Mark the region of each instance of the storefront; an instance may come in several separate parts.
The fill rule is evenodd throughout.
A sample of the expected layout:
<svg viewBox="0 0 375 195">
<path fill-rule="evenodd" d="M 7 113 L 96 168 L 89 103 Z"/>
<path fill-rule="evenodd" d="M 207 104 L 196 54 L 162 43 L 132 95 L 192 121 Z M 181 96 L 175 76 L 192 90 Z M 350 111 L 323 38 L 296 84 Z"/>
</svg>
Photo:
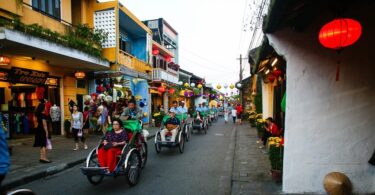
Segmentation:
<svg viewBox="0 0 375 195">
<path fill-rule="evenodd" d="M 47 72 L 11 66 L 10 69 L 0 69 L 0 95 L 1 111 L 4 117 L 3 122 L 7 129 L 7 138 L 15 138 L 29 135 L 34 133 L 37 126 L 36 117 L 34 112 L 40 100 L 48 100 L 52 105 L 61 106 L 60 95 L 60 77 L 52 76 Z"/>
</svg>

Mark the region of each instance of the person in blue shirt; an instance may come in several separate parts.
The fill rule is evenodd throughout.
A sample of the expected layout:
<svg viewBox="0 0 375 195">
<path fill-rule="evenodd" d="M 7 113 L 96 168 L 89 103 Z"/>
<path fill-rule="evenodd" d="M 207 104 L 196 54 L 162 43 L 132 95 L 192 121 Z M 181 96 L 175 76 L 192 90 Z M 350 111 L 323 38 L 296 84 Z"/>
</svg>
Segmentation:
<svg viewBox="0 0 375 195">
<path fill-rule="evenodd" d="M 178 105 L 177 101 L 173 101 L 172 106 L 169 111 L 171 112 L 172 111 L 175 113 L 179 113 L 178 106 Z"/>
<path fill-rule="evenodd" d="M 202 112 L 203 110 L 202 104 L 200 103 L 196 109 L 197 112 Z"/>
<path fill-rule="evenodd" d="M 179 107 L 177 108 L 178 112 L 178 113 L 183 114 L 187 113 L 187 108 L 185 106 L 185 102 L 183 101 L 181 101 Z"/>
<path fill-rule="evenodd" d="M 165 137 L 168 132 L 172 133 L 171 142 L 174 142 L 177 134 L 178 127 L 180 124 L 180 122 L 178 118 L 176 118 L 176 112 L 173 111 L 175 110 L 171 110 L 170 113 L 170 118 L 165 121 L 164 123 L 165 127 L 161 132 L 161 141 L 166 141 Z"/>
<path fill-rule="evenodd" d="M 1 184 L 9 170 L 10 163 L 9 156 L 9 152 L 7 143 L 3 127 L 2 117 L 2 113 L 0 113 L 0 189 L 2 189 L 1 186 Z"/>
<path fill-rule="evenodd" d="M 201 109 L 205 112 L 207 112 L 209 109 L 205 102 L 203 102 L 202 105 L 203 108 Z"/>
</svg>

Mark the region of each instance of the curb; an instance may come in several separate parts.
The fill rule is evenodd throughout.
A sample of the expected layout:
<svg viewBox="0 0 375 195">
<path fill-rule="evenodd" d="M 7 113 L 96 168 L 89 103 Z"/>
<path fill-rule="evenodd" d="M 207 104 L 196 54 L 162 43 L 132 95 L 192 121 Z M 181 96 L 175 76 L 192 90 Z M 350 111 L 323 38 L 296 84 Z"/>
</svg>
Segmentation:
<svg viewBox="0 0 375 195">
<path fill-rule="evenodd" d="M 50 176 L 58 173 L 68 169 L 82 163 L 86 160 L 86 157 L 84 157 L 68 163 L 63 163 L 49 167 L 47 169 L 28 175 L 21 177 L 9 182 L 10 183 L 5 183 L 2 187 L 3 189 L 8 190 L 15 188 L 19 186 L 27 184 L 36 180 Z"/>
<path fill-rule="evenodd" d="M 43 178 L 54 175 L 61 172 L 71 168 L 75 166 L 84 162 L 85 162 L 86 158 L 87 157 L 84 157 L 67 163 L 63 163 L 49 167 L 46 169 L 36 172 L 32 174 L 23 176 L 24 177 L 18 178 L 13 180 L 8 183 L 3 183 L 2 188 L 6 190 L 10 190 L 19 186 L 24 185 Z M 151 140 L 151 138 L 155 137 L 155 133 L 147 137 L 147 141 Z"/>
</svg>

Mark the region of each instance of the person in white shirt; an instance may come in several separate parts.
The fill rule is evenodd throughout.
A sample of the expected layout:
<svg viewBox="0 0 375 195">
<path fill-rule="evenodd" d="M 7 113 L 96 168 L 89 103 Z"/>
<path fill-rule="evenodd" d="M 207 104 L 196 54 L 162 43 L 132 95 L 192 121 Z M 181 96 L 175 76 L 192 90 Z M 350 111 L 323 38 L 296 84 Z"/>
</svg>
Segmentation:
<svg viewBox="0 0 375 195">
<path fill-rule="evenodd" d="M 179 113 L 183 114 L 187 113 L 187 108 L 185 106 L 185 102 L 183 101 L 181 101 L 179 107 L 177 109 Z"/>
<path fill-rule="evenodd" d="M 234 107 L 233 107 L 231 111 L 231 114 L 233 119 L 233 123 L 236 123 L 237 111 Z"/>
</svg>

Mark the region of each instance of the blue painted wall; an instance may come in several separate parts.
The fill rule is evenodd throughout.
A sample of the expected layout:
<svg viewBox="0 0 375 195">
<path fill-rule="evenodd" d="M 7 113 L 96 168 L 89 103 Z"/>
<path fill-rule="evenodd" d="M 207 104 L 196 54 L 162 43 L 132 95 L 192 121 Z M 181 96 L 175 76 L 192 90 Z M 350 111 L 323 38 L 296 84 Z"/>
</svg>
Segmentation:
<svg viewBox="0 0 375 195">
<path fill-rule="evenodd" d="M 138 39 L 133 39 L 133 47 L 132 52 L 134 56 L 141 60 L 145 61 L 145 62 L 147 61 L 146 42 L 146 38 L 140 38 Z"/>
</svg>

